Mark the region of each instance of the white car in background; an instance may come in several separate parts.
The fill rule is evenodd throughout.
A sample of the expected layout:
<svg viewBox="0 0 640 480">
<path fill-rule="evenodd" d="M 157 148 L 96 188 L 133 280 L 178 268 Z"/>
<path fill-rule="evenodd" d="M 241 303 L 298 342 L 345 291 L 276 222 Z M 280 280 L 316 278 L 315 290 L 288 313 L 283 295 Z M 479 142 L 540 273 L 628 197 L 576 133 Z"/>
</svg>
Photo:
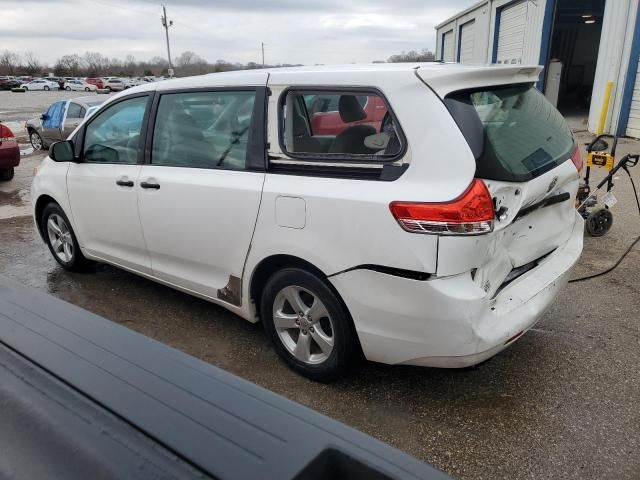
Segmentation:
<svg viewBox="0 0 640 480">
<path fill-rule="evenodd" d="M 54 144 L 34 179 L 32 189 L 35 223 L 56 261 L 67 270 L 85 270 L 92 261 L 107 262 L 220 305 L 252 322 L 261 320 L 278 354 L 295 370 L 315 380 L 328 380 L 345 371 L 359 354 L 381 363 L 453 368 L 478 364 L 506 348 L 533 326 L 561 291 L 582 251 L 584 221 L 574 207 L 582 162 L 576 141 L 561 115 L 535 87 L 542 68 L 524 65 L 480 67 L 432 63 L 290 68 L 212 74 L 144 85 L 115 96 L 81 125 L 70 140 Z M 322 95 L 338 112 L 315 110 L 313 99 Z M 333 134 L 313 134 L 327 118 L 337 130 Z M 365 105 L 376 105 L 376 112 L 367 112 Z"/>
<path fill-rule="evenodd" d="M 21 85 L 20 87 L 28 91 L 34 91 L 43 90 L 47 91 L 54 90 L 59 90 L 59 84 L 56 82 L 50 81 L 43 79 L 35 79 L 27 83 Z"/>
<path fill-rule="evenodd" d="M 87 92 L 94 91 L 98 88 L 95 85 L 87 83 L 81 80 L 66 80 L 64 88 L 68 91 L 85 91 Z"/>
<path fill-rule="evenodd" d="M 104 83 L 104 88 L 110 91 L 117 92 L 130 88 L 128 83 L 124 79 L 116 78 L 105 78 Z"/>
</svg>

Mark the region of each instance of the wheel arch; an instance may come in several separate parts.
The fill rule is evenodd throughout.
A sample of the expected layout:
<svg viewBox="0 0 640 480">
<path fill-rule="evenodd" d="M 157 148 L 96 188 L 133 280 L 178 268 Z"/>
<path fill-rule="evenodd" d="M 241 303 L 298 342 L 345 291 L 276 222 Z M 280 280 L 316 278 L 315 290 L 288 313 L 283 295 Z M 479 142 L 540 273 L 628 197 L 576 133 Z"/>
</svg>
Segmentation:
<svg viewBox="0 0 640 480">
<path fill-rule="evenodd" d="M 327 279 L 326 274 L 313 264 L 297 256 L 285 254 L 274 254 L 263 259 L 255 266 L 249 280 L 249 296 L 256 306 L 258 306 L 265 286 L 270 277 L 276 272 L 285 268 L 299 268 L 315 274 L 325 280 Z M 327 284 L 335 291 L 331 283 L 327 281 Z M 340 299 L 338 292 L 335 292 Z"/>
<path fill-rule="evenodd" d="M 302 258 L 293 255 L 285 254 L 273 254 L 263 259 L 255 266 L 249 280 L 249 286 L 248 290 L 250 303 L 252 300 L 257 313 L 259 314 L 261 297 L 265 286 L 270 277 L 276 272 L 286 268 L 298 268 L 307 271 L 316 275 L 324 281 L 327 286 L 335 295 L 346 311 L 358 345 L 359 353 L 363 356 L 359 337 L 350 311 L 343 298 L 324 272 L 319 268 L 310 262 Z"/>
<path fill-rule="evenodd" d="M 45 240 L 44 233 L 42 229 L 42 215 L 45 208 L 49 203 L 54 203 L 60 207 L 64 211 L 68 219 L 69 217 L 68 213 L 65 210 L 61 203 L 51 196 L 47 194 L 42 194 L 37 198 L 34 208 L 34 216 L 37 229 L 42 239 Z"/>
</svg>

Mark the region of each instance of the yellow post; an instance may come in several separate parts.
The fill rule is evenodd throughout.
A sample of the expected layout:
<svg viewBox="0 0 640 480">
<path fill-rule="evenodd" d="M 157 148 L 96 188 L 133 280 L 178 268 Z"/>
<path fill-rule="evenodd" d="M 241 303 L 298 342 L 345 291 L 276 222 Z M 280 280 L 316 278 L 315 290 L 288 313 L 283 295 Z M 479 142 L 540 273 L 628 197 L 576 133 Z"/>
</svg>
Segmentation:
<svg viewBox="0 0 640 480">
<path fill-rule="evenodd" d="M 606 85 L 604 99 L 603 97 L 603 102 L 601 110 L 597 132 L 598 135 L 602 134 L 605 128 L 609 106 L 610 98 L 613 85 L 613 81 L 608 81 Z"/>
</svg>

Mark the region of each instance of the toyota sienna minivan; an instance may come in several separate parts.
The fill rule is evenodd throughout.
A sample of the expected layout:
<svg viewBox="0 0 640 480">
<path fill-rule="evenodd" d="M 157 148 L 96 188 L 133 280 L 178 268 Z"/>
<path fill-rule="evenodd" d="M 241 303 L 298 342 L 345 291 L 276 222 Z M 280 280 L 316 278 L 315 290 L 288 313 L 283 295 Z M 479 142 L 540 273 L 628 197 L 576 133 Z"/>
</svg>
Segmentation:
<svg viewBox="0 0 640 480">
<path fill-rule="evenodd" d="M 582 160 L 575 141 L 563 118 L 535 87 L 542 68 L 522 65 L 476 67 L 435 63 L 277 69 L 214 74 L 143 85 L 114 96 L 74 131 L 67 141 L 56 143 L 35 177 L 32 190 L 36 226 L 56 261 L 67 270 L 84 270 L 93 262 L 106 262 L 215 303 L 252 322 L 261 320 L 277 352 L 289 366 L 314 380 L 328 380 L 342 373 L 359 354 L 375 362 L 438 367 L 464 367 L 480 363 L 508 346 L 533 326 L 562 289 L 582 250 L 583 222 L 574 207 Z M 314 111 L 308 108 L 318 96 L 337 105 L 342 128 L 334 134 L 314 131 Z M 381 123 L 369 122 L 364 105 L 371 102 L 384 107 Z"/>
</svg>

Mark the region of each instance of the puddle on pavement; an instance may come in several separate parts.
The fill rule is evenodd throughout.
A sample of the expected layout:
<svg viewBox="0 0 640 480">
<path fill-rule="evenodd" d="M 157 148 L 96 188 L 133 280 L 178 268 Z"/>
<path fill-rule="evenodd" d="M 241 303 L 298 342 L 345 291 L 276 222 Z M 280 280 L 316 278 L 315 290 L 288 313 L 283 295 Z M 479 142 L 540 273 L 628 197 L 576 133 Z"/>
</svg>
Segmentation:
<svg viewBox="0 0 640 480">
<path fill-rule="evenodd" d="M 25 203 L 23 199 L 24 195 L 23 190 L 18 191 L 10 192 L 9 193 L 0 191 L 0 205 L 7 206 L 23 206 Z"/>
</svg>

